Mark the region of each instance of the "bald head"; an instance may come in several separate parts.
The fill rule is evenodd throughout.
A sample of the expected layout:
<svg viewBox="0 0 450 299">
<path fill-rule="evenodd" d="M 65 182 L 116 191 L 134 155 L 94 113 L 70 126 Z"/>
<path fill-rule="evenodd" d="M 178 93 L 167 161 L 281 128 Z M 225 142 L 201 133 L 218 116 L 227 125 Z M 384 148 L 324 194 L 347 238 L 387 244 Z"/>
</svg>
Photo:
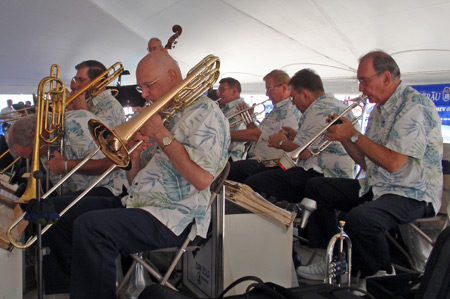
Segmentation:
<svg viewBox="0 0 450 299">
<path fill-rule="evenodd" d="M 136 70 L 136 75 L 137 83 L 142 89 L 142 97 L 153 102 L 158 99 L 176 85 L 182 81 L 182 75 L 177 63 L 166 51 L 155 51 L 157 52 L 152 52 L 146 55 L 139 63 Z"/>
</svg>

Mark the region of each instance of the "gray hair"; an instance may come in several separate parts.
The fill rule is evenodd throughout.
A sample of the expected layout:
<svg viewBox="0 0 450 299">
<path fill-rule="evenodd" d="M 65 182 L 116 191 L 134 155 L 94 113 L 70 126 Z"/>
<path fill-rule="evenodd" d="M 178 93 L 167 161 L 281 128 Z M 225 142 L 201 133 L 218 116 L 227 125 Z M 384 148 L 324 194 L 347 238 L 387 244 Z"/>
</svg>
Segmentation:
<svg viewBox="0 0 450 299">
<path fill-rule="evenodd" d="M 30 115 L 18 119 L 18 120 L 14 121 L 9 130 L 7 138 L 7 143 L 11 153 L 15 154 L 13 150 L 14 145 L 18 145 L 26 147 L 32 146 L 33 142 L 32 136 L 35 130 L 36 126 L 36 115 Z"/>
<path fill-rule="evenodd" d="M 373 59 L 373 67 L 377 74 L 379 76 L 387 70 L 391 75 L 394 80 L 399 80 L 401 75 L 399 67 L 395 61 L 390 55 L 385 52 L 381 50 L 376 50 L 368 53 L 359 58 L 360 64 L 364 60 L 369 59 Z"/>
</svg>

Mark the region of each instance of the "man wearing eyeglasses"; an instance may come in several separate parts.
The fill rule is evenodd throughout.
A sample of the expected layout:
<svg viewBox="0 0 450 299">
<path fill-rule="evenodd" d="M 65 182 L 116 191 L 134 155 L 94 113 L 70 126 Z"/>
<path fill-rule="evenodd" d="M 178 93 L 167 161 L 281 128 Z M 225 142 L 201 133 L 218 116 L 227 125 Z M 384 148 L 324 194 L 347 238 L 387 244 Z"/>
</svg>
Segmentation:
<svg viewBox="0 0 450 299">
<path fill-rule="evenodd" d="M 76 204 L 69 215 L 65 214 L 43 237 L 46 246 L 50 247 L 50 254 L 44 257 L 45 289 L 47 293 L 66 293 L 70 288 L 70 298 L 116 298 L 116 258 L 120 253 L 127 254 L 181 245 L 189 235 L 192 240 L 206 237 L 212 213 L 208 207 L 210 196 L 210 185 L 214 178 L 218 176 L 227 163 L 230 138 L 228 121 L 215 103 L 205 96 L 200 96 L 196 101 L 181 111 L 176 112 L 167 124 L 163 123 L 162 116 L 156 112 L 136 134 L 132 143 L 142 140 L 143 144 L 131 154 L 131 168 L 127 172 L 129 183 L 128 194 L 124 197 L 86 197 Z M 139 63 L 136 70 L 137 83 L 145 99 L 152 102 L 157 102 L 182 81 L 181 72 L 176 62 L 165 51 L 157 51 L 148 54 Z M 61 198 L 54 200 L 57 211 L 66 205 L 70 198 Z M 172 104 L 171 100 L 164 105 L 167 110 Z"/>
<path fill-rule="evenodd" d="M 442 181 L 442 145 L 441 122 L 432 100 L 402 82 L 400 78 L 400 69 L 391 56 L 382 51 L 372 51 L 360 58 L 357 74 L 359 89 L 371 102 L 376 104 L 370 115 L 366 132 L 362 135 L 346 118 L 341 118 L 343 123 L 330 127 L 327 139 L 341 142 L 347 152 L 365 171 L 365 177 L 361 179 L 315 178 L 308 181 L 305 192 L 305 196 L 317 201 L 317 209 L 311 216 L 308 223 L 310 241 L 318 241 L 316 237 L 323 237 L 326 243 L 338 230 L 336 209 L 347 212 L 345 230 L 352 242 L 352 274 L 356 275 L 359 270 L 361 280 L 360 287 L 365 289 L 365 278 L 373 276 L 385 276 L 393 273 L 385 232 L 394 227 L 414 221 L 415 219 L 434 216 L 441 206 Z M 297 274 L 312 279 L 324 278 L 324 265 L 314 264 L 308 267 L 298 267 Z"/>
<path fill-rule="evenodd" d="M 297 166 L 286 170 L 279 167 L 252 175 L 244 182 L 258 193 L 263 194 L 268 198 L 272 197 L 279 201 L 298 203 L 303 199 L 305 186 L 308 180 L 316 176 L 333 177 L 341 177 L 352 178 L 355 164 L 339 143 L 332 144 L 316 155 L 311 154 L 310 149 L 319 146 L 324 140 L 320 140 L 298 156 Z M 332 95 L 325 92 L 320 76 L 310 69 L 303 69 L 296 73 L 289 82 L 290 91 L 292 102 L 302 114 L 297 130 L 287 127 L 282 128 L 283 132 L 277 132 L 269 137 L 269 147 L 291 152 L 305 145 L 312 140 L 328 125 L 326 115 L 336 112 L 340 114 L 348 107 Z M 347 113 L 346 117 L 353 119 L 353 113 Z"/>
<path fill-rule="evenodd" d="M 91 99 L 87 99 L 86 104 L 89 111 L 93 113 L 103 122 L 109 127 L 113 127 L 125 122 L 125 113 L 123 107 L 117 99 L 111 94 L 111 90 L 104 88 L 101 89 L 99 94 Z M 106 67 L 101 63 L 95 60 L 88 60 L 82 62 L 75 66 L 77 72 L 71 83 L 72 92 L 83 88 L 96 78 L 101 74 L 106 71 Z M 81 95 L 82 98 L 85 95 Z"/>
<path fill-rule="evenodd" d="M 288 74 L 281 70 L 273 70 L 264 77 L 266 90 L 266 94 L 272 102 L 274 107 L 270 113 L 257 127 L 253 123 L 253 127 L 248 126 L 247 129 L 234 131 L 230 133 L 232 141 L 251 142 L 256 142 L 249 150 L 247 160 L 238 161 L 231 163 L 230 173 L 227 179 L 243 183 L 249 176 L 262 171 L 269 170 L 277 166 L 276 161 L 280 159 L 283 153 L 281 149 L 270 148 L 268 145 L 268 137 L 278 132 L 284 127 L 291 127 L 297 130 L 301 112 L 297 108 L 291 104 L 290 96 L 290 92 L 288 84 L 290 78 Z"/>
<path fill-rule="evenodd" d="M 220 80 L 217 95 L 220 99 L 219 104 L 223 113 L 227 117 L 230 124 L 238 123 L 230 128 L 231 131 L 246 129 L 246 125 L 245 122 L 241 122 L 241 117 L 236 114 L 241 107 L 247 107 L 247 106 L 243 98 L 240 97 L 241 89 L 241 85 L 239 81 L 233 78 L 229 77 Z M 244 154 L 245 146 L 245 142 L 231 142 L 229 150 L 231 161 L 238 161 L 242 159 Z M 230 117 L 234 115 L 234 117 Z"/>
</svg>

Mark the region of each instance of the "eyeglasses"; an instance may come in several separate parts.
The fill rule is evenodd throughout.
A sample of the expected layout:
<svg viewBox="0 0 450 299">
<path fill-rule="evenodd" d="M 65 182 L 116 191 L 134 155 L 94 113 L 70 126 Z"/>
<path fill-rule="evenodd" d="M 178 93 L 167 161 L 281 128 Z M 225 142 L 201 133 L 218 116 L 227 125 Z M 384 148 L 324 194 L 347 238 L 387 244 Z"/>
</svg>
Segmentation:
<svg viewBox="0 0 450 299">
<path fill-rule="evenodd" d="M 82 84 L 84 82 L 89 79 L 87 78 L 77 77 L 73 77 L 72 80 L 73 82 Z"/>
<path fill-rule="evenodd" d="M 140 93 L 142 93 L 144 88 L 150 90 L 151 90 L 155 83 L 160 79 L 162 78 L 160 77 L 155 80 L 149 83 L 144 83 L 143 82 L 142 87 L 138 85 L 137 87 L 136 85 L 136 90 Z"/>
<path fill-rule="evenodd" d="M 374 76 L 378 76 L 379 74 L 377 73 L 373 75 L 366 78 L 359 78 L 357 79 L 359 83 L 360 84 L 366 86 L 370 83 L 370 79 L 374 77 Z"/>
<path fill-rule="evenodd" d="M 284 84 L 279 84 L 271 88 L 267 89 L 266 88 L 266 93 L 268 93 L 272 91 L 276 88 L 281 86 Z"/>
<path fill-rule="evenodd" d="M 218 92 L 219 92 L 223 93 L 224 91 L 229 89 L 231 88 L 222 88 L 224 87 L 220 88 L 219 87 Z"/>
</svg>

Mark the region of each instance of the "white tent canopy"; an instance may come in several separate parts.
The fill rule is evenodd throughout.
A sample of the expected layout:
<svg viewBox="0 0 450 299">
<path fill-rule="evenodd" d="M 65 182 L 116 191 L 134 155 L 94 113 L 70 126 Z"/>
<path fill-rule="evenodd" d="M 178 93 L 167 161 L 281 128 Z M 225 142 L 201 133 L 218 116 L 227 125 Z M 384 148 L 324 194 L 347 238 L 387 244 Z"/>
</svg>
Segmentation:
<svg viewBox="0 0 450 299">
<path fill-rule="evenodd" d="M 120 60 L 131 75 L 122 77 L 122 84 L 135 84 L 135 67 L 145 54 L 149 37 L 158 37 L 165 43 L 173 33 L 172 26 L 178 24 L 182 26 L 183 32 L 171 54 L 179 63 L 184 74 L 205 56 L 211 53 L 221 58 L 221 77 L 233 77 L 241 81 L 245 93 L 264 93 L 263 76 L 274 69 L 283 69 L 291 75 L 303 68 L 314 68 L 324 81 L 327 91 L 339 93 L 359 93 L 356 79 L 357 58 L 373 49 L 382 49 L 393 55 L 400 67 L 404 81 L 411 84 L 445 83 L 450 81 L 450 43 L 447 17 L 450 13 L 450 1 L 436 0 L 276 0 L 163 0 L 76 0 L 54 0 L 12 1 L 2 0 L 0 8 L 0 30 L 3 38 L 0 47 L 1 62 L 0 75 L 0 93 L 35 93 L 40 80 L 49 74 L 51 64 L 59 64 L 61 71 L 60 76 L 67 84 L 75 73 L 74 66 L 83 60 L 92 59 L 101 61 L 108 67 Z"/>
</svg>

